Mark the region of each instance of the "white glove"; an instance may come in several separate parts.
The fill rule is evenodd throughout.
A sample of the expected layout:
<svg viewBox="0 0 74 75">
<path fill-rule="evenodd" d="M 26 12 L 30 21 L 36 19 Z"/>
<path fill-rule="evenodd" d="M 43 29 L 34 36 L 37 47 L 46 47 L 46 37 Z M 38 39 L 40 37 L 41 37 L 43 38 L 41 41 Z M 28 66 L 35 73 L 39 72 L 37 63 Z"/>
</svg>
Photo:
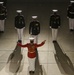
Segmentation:
<svg viewBox="0 0 74 75">
<path fill-rule="evenodd" d="M 51 26 L 50 27 L 51 29 Z"/>
<path fill-rule="evenodd" d="M 60 26 L 57 27 L 60 28 Z"/>
</svg>

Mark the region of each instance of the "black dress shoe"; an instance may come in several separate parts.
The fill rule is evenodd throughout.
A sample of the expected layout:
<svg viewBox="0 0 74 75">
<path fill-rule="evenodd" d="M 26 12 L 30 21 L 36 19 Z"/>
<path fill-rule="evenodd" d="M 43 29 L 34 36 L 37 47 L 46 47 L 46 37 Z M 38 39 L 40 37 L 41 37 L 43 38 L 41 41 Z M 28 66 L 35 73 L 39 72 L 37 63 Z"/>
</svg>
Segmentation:
<svg viewBox="0 0 74 75">
<path fill-rule="evenodd" d="M 29 71 L 30 75 L 32 73 L 33 74 L 36 72 L 34 71 Z"/>
<path fill-rule="evenodd" d="M 70 29 L 71 32 L 74 31 L 73 29 Z"/>
<path fill-rule="evenodd" d="M 22 41 L 20 40 L 17 41 L 20 43 L 22 43 Z"/>
<path fill-rule="evenodd" d="M 53 40 L 53 43 L 58 42 L 55 40 Z"/>
<path fill-rule="evenodd" d="M 29 71 L 30 75 L 32 72 L 33 71 Z"/>
<path fill-rule="evenodd" d="M 36 71 L 32 71 L 33 75 L 35 72 Z"/>
<path fill-rule="evenodd" d="M 0 33 L 4 33 L 4 31 L 0 31 Z"/>
</svg>

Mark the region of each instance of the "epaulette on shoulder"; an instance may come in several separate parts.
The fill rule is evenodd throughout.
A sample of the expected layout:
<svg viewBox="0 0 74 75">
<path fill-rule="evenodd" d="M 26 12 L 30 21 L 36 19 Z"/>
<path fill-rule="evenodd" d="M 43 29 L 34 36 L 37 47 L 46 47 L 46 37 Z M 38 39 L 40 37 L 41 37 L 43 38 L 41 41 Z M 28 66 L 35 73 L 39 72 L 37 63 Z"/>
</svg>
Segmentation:
<svg viewBox="0 0 74 75">
<path fill-rule="evenodd" d="M 20 15 L 23 17 L 24 17 L 24 15 Z"/>
<path fill-rule="evenodd" d="M 53 14 L 51 14 L 50 17 L 55 15 Z"/>
<path fill-rule="evenodd" d="M 39 20 L 35 20 L 38 22 L 39 22 Z"/>
<path fill-rule="evenodd" d="M 56 15 L 61 16 L 59 14 Z"/>
<path fill-rule="evenodd" d="M 72 6 L 70 5 L 69 5 L 68 8 Z"/>
<path fill-rule="evenodd" d="M 30 21 L 30 23 L 32 22 L 34 21 Z"/>
<path fill-rule="evenodd" d="M 3 6 L 1 7 L 5 8 L 7 7 Z"/>
<path fill-rule="evenodd" d="M 17 15 L 14 16 L 17 17 Z"/>
</svg>

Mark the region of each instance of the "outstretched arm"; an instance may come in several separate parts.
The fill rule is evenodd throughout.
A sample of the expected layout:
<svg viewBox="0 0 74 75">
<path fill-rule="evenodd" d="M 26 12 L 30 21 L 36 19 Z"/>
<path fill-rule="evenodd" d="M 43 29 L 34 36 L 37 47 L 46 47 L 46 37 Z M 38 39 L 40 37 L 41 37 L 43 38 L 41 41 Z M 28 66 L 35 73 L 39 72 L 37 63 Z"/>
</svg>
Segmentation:
<svg viewBox="0 0 74 75">
<path fill-rule="evenodd" d="M 17 43 L 18 46 L 23 47 L 27 47 L 28 45 L 29 44 L 22 45 L 21 43 Z"/>
<path fill-rule="evenodd" d="M 46 40 L 45 39 L 42 43 L 41 41 L 41 44 L 36 44 L 36 47 L 39 47 L 44 45 Z"/>
</svg>

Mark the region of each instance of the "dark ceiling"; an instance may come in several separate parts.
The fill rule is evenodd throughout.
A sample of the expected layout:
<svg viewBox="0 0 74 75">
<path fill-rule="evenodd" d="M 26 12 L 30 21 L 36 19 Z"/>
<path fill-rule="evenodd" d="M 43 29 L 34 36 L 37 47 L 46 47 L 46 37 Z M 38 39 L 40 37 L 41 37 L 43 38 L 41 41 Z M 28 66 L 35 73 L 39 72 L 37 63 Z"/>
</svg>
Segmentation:
<svg viewBox="0 0 74 75">
<path fill-rule="evenodd" d="M 69 2 L 71 0 L 8 0 L 8 2 Z"/>
</svg>

